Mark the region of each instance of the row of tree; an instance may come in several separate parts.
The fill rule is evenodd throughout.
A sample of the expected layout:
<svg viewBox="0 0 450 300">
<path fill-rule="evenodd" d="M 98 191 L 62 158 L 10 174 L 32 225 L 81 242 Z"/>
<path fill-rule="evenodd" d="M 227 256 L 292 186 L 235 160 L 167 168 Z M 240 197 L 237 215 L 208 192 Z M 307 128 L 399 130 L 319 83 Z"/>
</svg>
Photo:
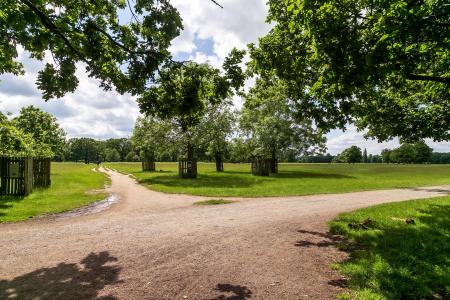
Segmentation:
<svg viewBox="0 0 450 300">
<path fill-rule="evenodd" d="M 352 146 L 336 156 L 329 154 L 320 154 L 324 148 L 325 139 L 310 123 L 296 124 L 292 116 L 293 113 L 284 92 L 283 86 L 267 85 L 260 81 L 246 96 L 244 107 L 240 112 L 233 110 L 229 102 L 206 106 L 204 114 L 195 127 L 183 131 L 176 122 L 155 117 L 141 117 L 137 120 L 132 138 L 114 138 L 103 141 L 86 138 L 73 138 L 66 141 L 65 134 L 53 116 L 33 106 L 22 108 L 18 116 L 11 119 L 0 113 L 1 134 L 0 153 L 8 155 L 28 155 L 42 157 L 52 157 L 57 160 L 93 162 L 102 161 L 176 161 L 187 158 L 185 145 L 189 142 L 193 150 L 192 157 L 204 161 L 216 161 L 218 171 L 223 171 L 223 162 L 248 162 L 258 158 L 267 158 L 271 163 L 271 171 L 276 172 L 276 162 L 343 163 L 450 163 L 450 153 L 433 153 L 432 149 L 422 140 L 415 143 L 405 143 L 393 150 L 385 149 L 378 155 L 367 154 L 366 148 L 363 152 L 358 146 Z"/>
<path fill-rule="evenodd" d="M 154 88 L 148 96 L 139 100 L 144 117 L 138 119 L 132 137 L 133 143 L 143 158 L 150 163 L 155 161 L 170 152 L 195 166 L 194 162 L 200 158 L 198 153 L 204 153 L 215 161 L 217 171 L 223 171 L 223 161 L 228 158 L 232 162 L 253 161 L 268 161 L 260 166 L 270 169 L 270 172 L 277 172 L 277 162 L 281 159 L 298 160 L 302 156 L 324 151 L 326 139 L 323 132 L 316 127 L 310 118 L 300 121 L 296 116 L 298 112 L 288 96 L 285 84 L 274 76 L 257 80 L 255 86 L 247 93 L 241 93 L 245 100 L 243 108 L 238 112 L 233 109 L 230 99 L 231 93 L 228 89 L 233 88 L 232 80 L 227 83 L 227 79 L 220 76 L 218 71 L 206 65 L 190 63 L 173 73 L 169 70 L 166 81 L 162 81 L 160 86 Z M 189 115 L 173 113 L 172 110 L 180 106 L 185 105 L 192 93 L 196 96 L 191 100 L 193 105 L 201 107 Z M 164 115 L 152 110 L 153 106 L 158 100 L 171 106 Z M 226 89 L 223 95 L 218 93 Z M 182 76 L 187 72 L 190 76 Z M 217 82 L 223 85 L 217 87 Z M 193 82 L 192 78 L 199 79 Z"/>
<path fill-rule="evenodd" d="M 414 163 L 418 164 L 427 163 L 450 163 L 450 153 L 433 153 L 433 149 L 428 146 L 422 139 L 414 143 L 405 143 L 393 150 L 387 149 L 382 150 L 380 155 L 367 154 L 367 150 L 362 151 L 358 146 L 352 146 L 346 149 L 341 153 L 334 157 L 328 154 L 325 156 L 309 157 L 305 158 L 304 162 L 325 162 L 348 163 L 400 163 L 407 164 Z"/>
<path fill-rule="evenodd" d="M 388 163 L 427 163 L 432 162 L 433 152 L 432 148 L 428 147 L 425 142 L 421 140 L 415 143 L 404 143 L 399 147 L 392 150 L 386 149 L 382 151 L 383 162 Z"/>
</svg>

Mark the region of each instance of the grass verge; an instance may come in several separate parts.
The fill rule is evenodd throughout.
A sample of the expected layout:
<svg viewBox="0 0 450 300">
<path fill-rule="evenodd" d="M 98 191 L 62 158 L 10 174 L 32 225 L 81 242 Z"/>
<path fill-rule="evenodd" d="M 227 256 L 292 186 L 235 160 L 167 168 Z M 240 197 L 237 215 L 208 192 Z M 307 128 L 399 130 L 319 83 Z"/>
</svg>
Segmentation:
<svg viewBox="0 0 450 300">
<path fill-rule="evenodd" d="M 230 200 L 218 199 L 214 199 L 212 200 L 208 200 L 195 202 L 194 205 L 204 206 L 207 205 L 218 205 L 234 203 L 235 201 Z"/>
<path fill-rule="evenodd" d="M 157 172 L 142 172 L 140 163 L 109 163 L 105 165 L 122 173 L 132 174 L 142 184 L 154 190 L 169 193 L 178 193 L 222 198 L 223 197 L 254 197 L 277 196 L 289 196 L 334 193 L 341 193 L 357 191 L 450 184 L 450 165 L 421 165 L 343 164 L 280 164 L 278 174 L 273 174 L 269 177 L 258 177 L 250 174 L 251 165 L 247 164 L 224 164 L 225 172 L 215 172 L 215 164 L 209 163 L 199 163 L 198 168 L 199 175 L 197 179 L 182 179 L 178 177 L 178 163 L 156 163 Z"/>
<path fill-rule="evenodd" d="M 0 196 L 0 223 L 5 222 L 14 222 L 24 220 L 34 216 L 49 213 L 56 213 L 71 210 L 105 198 L 108 194 L 94 190 L 102 189 L 109 180 L 105 174 L 97 172 L 93 172 L 94 165 L 90 165 L 70 163 L 52 163 L 52 169 L 51 176 L 52 184 L 50 188 L 46 189 L 35 189 L 32 194 L 26 197 L 22 197 Z"/>
<path fill-rule="evenodd" d="M 450 299 L 450 196 L 437 198 L 408 201 L 375 206 L 340 215 L 337 219 L 330 223 L 331 233 L 342 234 L 351 241 L 348 251 L 352 257 L 348 260 L 335 266 L 340 272 L 348 278 L 350 293 L 342 295 L 342 299 Z M 350 229 L 348 224 L 360 224 L 368 219 L 372 221 L 368 229 Z M 410 223 L 412 218 L 414 224 L 407 224 L 406 220 Z"/>
</svg>

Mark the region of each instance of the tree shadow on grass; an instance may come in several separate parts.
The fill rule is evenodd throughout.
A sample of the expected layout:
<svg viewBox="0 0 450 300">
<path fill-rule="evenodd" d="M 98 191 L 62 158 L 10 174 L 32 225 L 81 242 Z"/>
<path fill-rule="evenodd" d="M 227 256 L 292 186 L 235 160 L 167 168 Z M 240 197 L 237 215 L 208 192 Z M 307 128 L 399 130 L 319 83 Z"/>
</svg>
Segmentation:
<svg viewBox="0 0 450 300">
<path fill-rule="evenodd" d="M 223 294 L 211 299 L 212 300 L 244 300 L 252 297 L 252 291 L 250 290 L 245 286 L 238 285 L 224 284 L 217 284 L 216 288 L 214 290 L 219 292 Z"/>
<path fill-rule="evenodd" d="M 30 273 L 15 278 L 11 280 L 0 280 L 0 299 L 95 299 L 117 299 L 112 296 L 98 296 L 99 291 L 103 289 L 106 285 L 113 285 L 119 283 L 119 275 L 121 268 L 114 265 L 105 265 L 118 260 L 107 252 L 105 251 L 97 254 L 92 252 L 79 263 L 84 266 L 82 267 L 74 263 L 61 263 L 54 267 L 38 269 Z"/>
<path fill-rule="evenodd" d="M 140 180 L 140 183 L 151 185 L 157 184 L 165 186 L 176 187 L 205 188 L 238 188 L 249 187 L 260 184 L 268 180 L 261 177 L 256 177 L 250 176 L 246 177 L 240 176 L 235 176 L 226 174 L 222 174 L 219 176 L 213 176 L 202 174 L 196 179 L 183 179 L 176 176 L 157 176 Z"/>
<path fill-rule="evenodd" d="M 348 175 L 343 174 L 325 173 L 320 173 L 304 171 L 279 171 L 281 172 L 275 174 L 271 174 L 271 176 L 278 178 L 288 178 L 292 179 L 297 178 L 302 178 L 329 179 L 347 179 L 356 178 L 356 177 Z"/>
<path fill-rule="evenodd" d="M 17 203 L 22 201 L 26 198 L 22 196 L 0 196 L 0 216 L 5 216 L 7 215 L 6 211 L 12 207 Z"/>
<path fill-rule="evenodd" d="M 404 222 L 391 222 L 376 226 L 374 230 L 360 231 L 350 231 L 344 228 L 339 229 L 345 231 L 354 240 L 359 248 L 349 249 L 351 257 L 349 261 L 342 263 L 340 267 L 344 274 L 350 277 L 349 286 L 357 290 L 368 290 L 387 299 L 450 299 L 450 205 L 431 205 L 421 210 L 414 218 L 416 225 L 408 225 Z M 336 225 L 334 232 L 346 224 L 354 221 L 352 218 L 340 218 L 340 225 Z"/>
</svg>

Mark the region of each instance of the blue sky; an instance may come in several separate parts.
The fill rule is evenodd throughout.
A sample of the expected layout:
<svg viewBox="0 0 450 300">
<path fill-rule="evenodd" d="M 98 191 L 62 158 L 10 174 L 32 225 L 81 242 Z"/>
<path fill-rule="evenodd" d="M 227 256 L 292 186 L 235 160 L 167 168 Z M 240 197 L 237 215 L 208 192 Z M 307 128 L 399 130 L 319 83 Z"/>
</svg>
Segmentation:
<svg viewBox="0 0 450 300">
<path fill-rule="evenodd" d="M 21 107 L 33 104 L 56 116 L 69 137 L 76 137 L 83 136 L 101 139 L 130 136 L 135 120 L 140 115 L 134 98 L 129 95 L 120 95 L 114 92 L 105 92 L 99 88 L 96 81 L 86 76 L 82 66 L 77 72 L 80 82 L 77 90 L 61 99 L 44 102 L 41 97 L 41 92 L 35 87 L 36 73 L 42 68 L 43 63 L 30 59 L 26 53 L 20 51 L 20 59 L 26 65 L 26 75 L 18 77 L 6 74 L 0 76 L 0 112 L 17 114 Z M 270 25 L 265 23 L 265 18 L 267 14 L 266 0 L 222 0 L 223 10 L 206 0 L 171 0 L 179 10 L 183 19 L 184 31 L 173 43 L 170 49 L 175 59 L 182 60 L 194 60 L 198 62 L 208 62 L 216 67 L 220 67 L 224 59 L 233 47 L 245 48 L 248 43 L 257 42 L 258 37 L 262 36 L 270 30 Z M 365 140 L 362 133 L 357 131 L 350 125 L 345 132 L 335 130 L 329 133 L 327 146 L 330 153 L 335 154 L 352 145 L 367 149 L 369 153 L 378 153 L 384 148 L 392 148 L 398 145 L 397 140 L 382 144 L 372 140 Z M 450 151 L 450 143 L 434 143 L 427 141 L 436 151 Z M 121 19 L 127 20 L 129 15 L 126 11 L 121 14 Z M 239 107 L 241 100 L 235 98 L 235 102 Z"/>
</svg>

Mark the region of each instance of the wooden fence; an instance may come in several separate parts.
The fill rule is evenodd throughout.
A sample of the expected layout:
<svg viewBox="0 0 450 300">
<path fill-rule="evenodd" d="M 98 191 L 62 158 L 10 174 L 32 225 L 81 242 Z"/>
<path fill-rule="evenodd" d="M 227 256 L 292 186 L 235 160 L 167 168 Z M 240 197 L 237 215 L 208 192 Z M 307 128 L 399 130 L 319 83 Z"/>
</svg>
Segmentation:
<svg viewBox="0 0 450 300">
<path fill-rule="evenodd" d="M 4 195 L 25 196 L 29 195 L 32 191 L 33 183 L 33 158 L 2 157 L 0 158 L 0 195 Z"/>
<path fill-rule="evenodd" d="M 37 159 L 21 157 L 0 157 L 0 195 L 26 196 L 32 193 L 33 187 L 48 188 L 51 184 L 50 172 L 51 170 L 51 163 L 50 159 Z"/>
<path fill-rule="evenodd" d="M 33 187 L 37 187 L 46 188 L 50 186 L 51 184 L 51 179 L 50 175 L 51 171 L 51 160 L 49 159 L 34 159 L 33 162 Z"/>
</svg>

